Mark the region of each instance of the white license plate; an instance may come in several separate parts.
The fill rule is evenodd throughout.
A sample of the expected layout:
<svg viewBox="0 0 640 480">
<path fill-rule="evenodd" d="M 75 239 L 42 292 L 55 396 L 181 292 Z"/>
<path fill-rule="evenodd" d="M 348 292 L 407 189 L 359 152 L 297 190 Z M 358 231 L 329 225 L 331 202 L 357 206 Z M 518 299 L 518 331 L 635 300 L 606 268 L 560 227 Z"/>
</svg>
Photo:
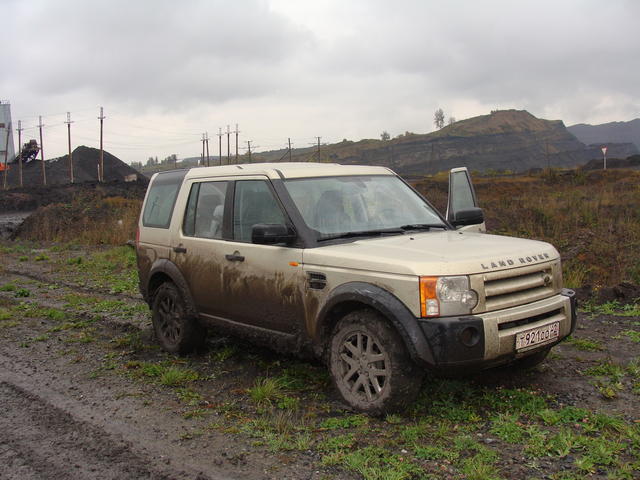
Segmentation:
<svg viewBox="0 0 640 480">
<path fill-rule="evenodd" d="M 524 331 L 516 335 L 516 346 L 515 344 L 516 351 L 519 351 L 543 344 L 551 342 L 559 337 L 559 322 L 555 322 L 544 326 Z"/>
</svg>

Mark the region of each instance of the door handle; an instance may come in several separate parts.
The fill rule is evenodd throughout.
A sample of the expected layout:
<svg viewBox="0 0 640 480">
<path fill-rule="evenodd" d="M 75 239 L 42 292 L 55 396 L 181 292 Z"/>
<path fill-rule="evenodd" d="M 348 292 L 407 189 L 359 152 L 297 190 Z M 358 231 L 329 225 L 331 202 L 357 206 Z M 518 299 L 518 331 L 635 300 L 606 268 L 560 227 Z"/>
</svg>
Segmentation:
<svg viewBox="0 0 640 480">
<path fill-rule="evenodd" d="M 177 247 L 173 247 L 173 251 L 176 253 L 186 253 L 187 251 L 186 247 L 178 246 Z"/>
<path fill-rule="evenodd" d="M 225 257 L 228 261 L 236 261 L 243 262 L 245 259 L 245 257 L 241 255 L 239 255 L 241 254 L 237 251 L 232 254 L 226 254 Z"/>
</svg>

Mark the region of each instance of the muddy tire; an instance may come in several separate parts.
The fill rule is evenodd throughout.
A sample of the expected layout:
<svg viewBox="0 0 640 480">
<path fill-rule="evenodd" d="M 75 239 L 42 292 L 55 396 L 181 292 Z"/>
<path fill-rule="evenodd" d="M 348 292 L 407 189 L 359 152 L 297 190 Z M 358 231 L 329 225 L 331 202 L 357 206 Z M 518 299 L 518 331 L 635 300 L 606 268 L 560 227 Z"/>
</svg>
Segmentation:
<svg viewBox="0 0 640 480">
<path fill-rule="evenodd" d="M 359 310 L 348 314 L 337 323 L 332 335 L 329 354 L 329 368 L 334 384 L 344 401 L 356 410 L 373 415 L 377 415 L 397 411 L 404 408 L 414 400 L 419 390 L 424 373 L 411 360 L 399 335 L 380 314 L 371 310 Z"/>
<path fill-rule="evenodd" d="M 512 364 L 512 368 L 519 370 L 525 370 L 533 368 L 537 366 L 543 362 L 546 358 L 551 350 L 550 348 L 546 348 L 533 354 L 523 358 L 517 360 Z"/>
<path fill-rule="evenodd" d="M 203 346 L 206 338 L 206 329 L 200 325 L 196 319 L 188 315 L 186 305 L 183 298 L 175 284 L 166 281 L 157 290 L 154 296 L 152 311 L 152 319 L 155 335 L 162 348 L 171 353 L 183 355 L 191 352 Z"/>
</svg>

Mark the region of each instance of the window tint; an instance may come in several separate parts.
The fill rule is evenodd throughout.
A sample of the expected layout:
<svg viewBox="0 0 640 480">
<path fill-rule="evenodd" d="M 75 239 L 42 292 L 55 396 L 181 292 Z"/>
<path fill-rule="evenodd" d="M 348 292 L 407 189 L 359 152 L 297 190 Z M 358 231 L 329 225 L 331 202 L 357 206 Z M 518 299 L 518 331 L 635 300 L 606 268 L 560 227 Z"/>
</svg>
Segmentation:
<svg viewBox="0 0 640 480">
<path fill-rule="evenodd" d="M 184 235 L 205 238 L 217 239 L 222 238 L 223 221 L 225 200 L 227 188 L 227 182 L 202 182 L 193 184 L 190 193 L 184 219 L 183 229 Z"/>
<path fill-rule="evenodd" d="M 186 170 L 157 175 L 149 189 L 142 219 L 144 227 L 168 228 L 170 223 L 175 201 L 183 179 L 186 174 Z"/>
<path fill-rule="evenodd" d="M 251 242 L 252 226 L 258 224 L 278 224 L 285 225 L 286 219 L 276 199 L 265 181 L 256 180 L 258 181 L 240 181 L 236 182 L 234 205 L 234 239 L 240 241 Z"/>
</svg>

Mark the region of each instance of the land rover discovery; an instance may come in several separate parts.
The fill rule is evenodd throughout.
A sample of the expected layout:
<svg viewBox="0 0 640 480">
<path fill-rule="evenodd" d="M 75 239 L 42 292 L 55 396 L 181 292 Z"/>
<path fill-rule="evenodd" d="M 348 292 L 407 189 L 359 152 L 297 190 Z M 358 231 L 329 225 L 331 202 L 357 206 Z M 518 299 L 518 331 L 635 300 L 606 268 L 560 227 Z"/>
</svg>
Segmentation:
<svg viewBox="0 0 640 480">
<path fill-rule="evenodd" d="M 550 348 L 572 332 L 576 323 L 574 291 L 563 289 L 559 254 L 553 246 L 542 242 L 487 234 L 469 175 L 465 168 L 451 170 L 447 214 L 441 215 L 427 200 L 389 169 L 381 167 L 302 163 L 232 165 L 155 173 L 148 188 L 139 220 L 137 254 L 141 292 L 151 309 L 155 334 L 164 350 L 184 355 L 202 345 L 208 328 L 218 329 L 267 342 L 272 348 L 292 353 L 309 353 L 326 361 L 339 395 L 355 409 L 374 414 L 400 409 L 415 397 L 425 371 L 454 371 L 486 368 L 509 363 L 526 368 L 543 361 Z"/>
</svg>

